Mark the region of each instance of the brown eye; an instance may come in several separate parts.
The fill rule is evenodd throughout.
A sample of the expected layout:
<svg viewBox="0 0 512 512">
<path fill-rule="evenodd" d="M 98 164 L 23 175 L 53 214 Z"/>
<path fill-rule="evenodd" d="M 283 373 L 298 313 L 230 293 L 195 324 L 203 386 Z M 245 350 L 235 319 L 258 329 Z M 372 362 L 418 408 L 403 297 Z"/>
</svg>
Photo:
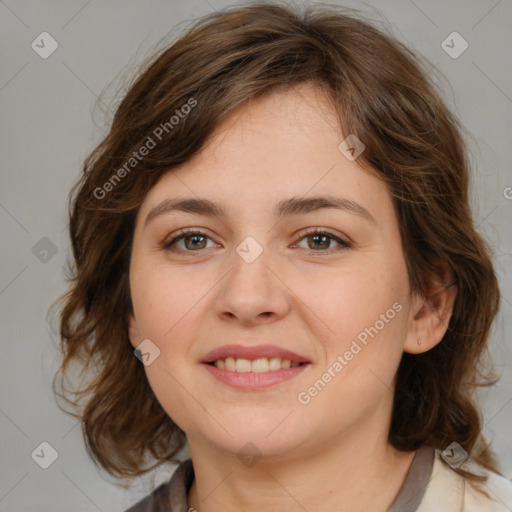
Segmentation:
<svg viewBox="0 0 512 512">
<path fill-rule="evenodd" d="M 327 235 L 315 234 L 314 235 L 310 235 L 305 238 L 309 241 L 313 241 L 312 243 L 308 243 L 309 248 L 313 249 L 315 248 L 324 249 L 328 249 L 330 244 L 330 241 L 333 240 L 332 238 Z"/>
<path fill-rule="evenodd" d="M 195 252 L 199 250 L 207 248 L 207 240 L 210 239 L 205 233 L 195 230 L 182 230 L 173 237 L 163 243 L 161 247 L 166 250 L 176 250 L 186 252 Z M 182 241 L 184 242 L 183 247 L 177 247 L 178 243 Z"/>
<path fill-rule="evenodd" d="M 352 247 L 352 245 L 331 233 L 326 231 L 317 230 L 304 234 L 299 241 L 307 240 L 307 247 L 304 248 L 317 253 L 329 253 L 347 249 L 348 248 Z M 331 247 L 333 240 L 339 247 Z"/>
<path fill-rule="evenodd" d="M 185 242 L 185 247 L 192 250 L 197 249 L 205 248 L 205 241 L 207 237 L 205 237 L 202 235 L 197 234 L 195 235 L 190 235 L 182 237 L 182 238 Z M 186 243 L 189 242 L 191 243 Z"/>
</svg>

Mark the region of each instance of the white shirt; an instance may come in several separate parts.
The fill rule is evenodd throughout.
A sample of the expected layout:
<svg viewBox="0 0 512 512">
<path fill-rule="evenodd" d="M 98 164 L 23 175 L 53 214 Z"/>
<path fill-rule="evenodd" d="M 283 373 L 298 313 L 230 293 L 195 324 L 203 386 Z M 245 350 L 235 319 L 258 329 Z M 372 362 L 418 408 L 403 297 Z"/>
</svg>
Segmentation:
<svg viewBox="0 0 512 512">
<path fill-rule="evenodd" d="M 489 494 L 492 499 L 486 497 L 476 489 L 472 482 L 457 473 L 448 465 L 443 462 L 441 455 L 441 451 L 436 449 L 434 461 L 429 481 L 419 507 L 416 512 L 512 512 L 512 481 L 490 471 L 468 459 L 459 468 L 470 469 L 474 473 L 488 475 L 488 481 L 479 485 Z"/>
</svg>

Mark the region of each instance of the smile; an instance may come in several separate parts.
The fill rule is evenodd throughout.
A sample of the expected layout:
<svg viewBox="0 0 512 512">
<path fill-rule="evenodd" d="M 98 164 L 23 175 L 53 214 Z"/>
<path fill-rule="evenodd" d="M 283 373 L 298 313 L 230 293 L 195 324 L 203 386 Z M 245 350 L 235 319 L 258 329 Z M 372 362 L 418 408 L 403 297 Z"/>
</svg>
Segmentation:
<svg viewBox="0 0 512 512">
<path fill-rule="evenodd" d="M 231 388 L 248 391 L 257 391 L 272 387 L 290 380 L 294 378 L 312 366 L 311 363 L 301 362 L 297 362 L 293 363 L 289 360 L 282 360 L 279 358 L 259 358 L 251 361 L 251 360 L 240 358 L 228 358 L 216 360 L 210 363 L 202 363 L 200 366 L 206 370 L 216 381 Z"/>
<path fill-rule="evenodd" d="M 262 373 L 297 367 L 304 363 L 292 362 L 288 359 L 283 359 L 279 357 L 273 357 L 269 358 L 265 357 L 252 360 L 244 358 L 237 358 L 229 357 L 224 359 L 219 359 L 211 363 L 209 363 L 219 369 L 223 369 L 234 372 L 246 373 L 250 372 L 255 373 Z"/>
</svg>

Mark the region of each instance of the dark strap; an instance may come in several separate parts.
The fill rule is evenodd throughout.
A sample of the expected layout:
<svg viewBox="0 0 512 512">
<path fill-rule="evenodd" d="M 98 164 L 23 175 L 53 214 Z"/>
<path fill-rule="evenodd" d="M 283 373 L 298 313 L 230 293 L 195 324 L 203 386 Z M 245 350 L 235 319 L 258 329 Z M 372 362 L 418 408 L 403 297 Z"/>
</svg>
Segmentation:
<svg viewBox="0 0 512 512">
<path fill-rule="evenodd" d="M 417 451 L 403 485 L 399 493 L 388 510 L 388 512 L 416 512 L 424 495 L 431 476 L 434 461 L 435 451 L 434 447 L 427 445 L 422 445 Z"/>
</svg>

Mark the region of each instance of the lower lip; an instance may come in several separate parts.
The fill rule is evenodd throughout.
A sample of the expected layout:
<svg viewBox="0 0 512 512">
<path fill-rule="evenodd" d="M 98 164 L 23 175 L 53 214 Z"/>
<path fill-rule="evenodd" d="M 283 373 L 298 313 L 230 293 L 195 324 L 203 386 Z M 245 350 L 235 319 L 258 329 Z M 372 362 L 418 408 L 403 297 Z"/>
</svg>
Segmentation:
<svg viewBox="0 0 512 512">
<path fill-rule="evenodd" d="M 204 363 L 203 365 L 212 376 L 219 381 L 234 388 L 246 390 L 258 390 L 266 388 L 291 379 L 297 376 L 311 365 L 308 363 L 286 369 L 258 373 L 248 372 L 237 372 L 224 369 L 220 369 L 212 365 Z"/>
</svg>

